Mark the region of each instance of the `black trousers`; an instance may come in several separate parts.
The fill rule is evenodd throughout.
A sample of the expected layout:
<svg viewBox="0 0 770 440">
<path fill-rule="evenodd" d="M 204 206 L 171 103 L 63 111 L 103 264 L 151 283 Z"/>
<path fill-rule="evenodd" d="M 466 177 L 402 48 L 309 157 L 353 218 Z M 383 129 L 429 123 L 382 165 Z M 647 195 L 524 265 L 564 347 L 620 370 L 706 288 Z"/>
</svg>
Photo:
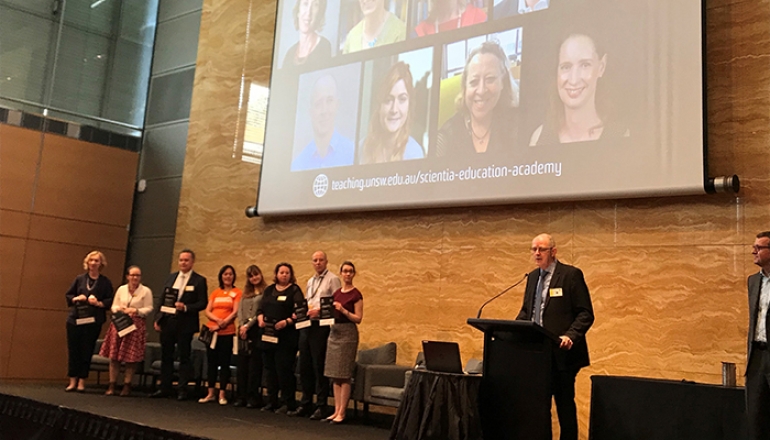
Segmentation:
<svg viewBox="0 0 770 440">
<path fill-rule="evenodd" d="M 99 334 L 101 329 L 101 325 L 96 323 L 90 324 L 78 325 L 67 323 L 66 327 L 67 331 L 68 363 L 68 377 L 79 378 L 84 379 L 88 377 L 92 357 Z"/>
<path fill-rule="evenodd" d="M 166 318 L 162 326 L 160 334 L 161 350 L 161 390 L 167 392 L 171 392 L 174 369 L 174 360 L 175 350 L 178 350 L 179 360 L 179 390 L 186 392 L 187 385 L 193 375 L 193 368 L 191 360 L 191 345 L 194 332 L 189 332 L 178 329 L 176 317 L 171 316 Z"/>
<path fill-rule="evenodd" d="M 233 344 L 233 339 L 234 335 L 227 335 L 223 336 L 219 336 L 214 349 L 207 347 L 207 375 L 208 387 L 213 388 L 216 386 L 217 377 L 219 374 L 220 384 L 220 390 L 225 390 L 231 379 L 231 371 L 230 367 L 232 358 Z"/>
<path fill-rule="evenodd" d="M 770 350 L 760 348 L 755 345 L 752 350 L 748 365 L 745 384 L 749 434 L 749 440 L 763 440 L 770 439 Z"/>
<path fill-rule="evenodd" d="M 313 395 L 317 394 L 316 407 L 326 407 L 330 391 L 329 379 L 324 376 L 325 359 L 330 328 L 329 326 L 319 326 L 318 321 L 313 321 L 311 326 L 300 330 L 299 347 L 300 378 L 302 393 L 300 405 L 304 407 L 311 407 L 313 403 Z"/>
<path fill-rule="evenodd" d="M 257 346 L 253 338 L 250 342 L 251 353 L 243 353 L 239 352 L 237 362 L 237 390 L 239 399 L 248 400 L 252 399 L 258 402 L 261 400 L 260 388 L 262 384 L 263 370 L 263 355 L 261 350 Z"/>
<path fill-rule="evenodd" d="M 293 408 L 296 402 L 295 394 L 296 390 L 296 378 L 294 373 L 297 354 L 298 340 L 295 329 L 288 332 L 279 332 L 279 343 L 272 347 L 267 347 L 263 352 L 263 359 L 266 378 L 269 403 L 273 405 L 281 404 Z"/>
<path fill-rule="evenodd" d="M 554 396 L 560 428 L 560 440 L 578 440 L 578 429 L 577 410 L 575 402 L 575 380 L 579 370 L 559 370 L 553 367 L 552 372 L 552 395 Z M 551 435 L 549 431 L 549 439 Z"/>
</svg>

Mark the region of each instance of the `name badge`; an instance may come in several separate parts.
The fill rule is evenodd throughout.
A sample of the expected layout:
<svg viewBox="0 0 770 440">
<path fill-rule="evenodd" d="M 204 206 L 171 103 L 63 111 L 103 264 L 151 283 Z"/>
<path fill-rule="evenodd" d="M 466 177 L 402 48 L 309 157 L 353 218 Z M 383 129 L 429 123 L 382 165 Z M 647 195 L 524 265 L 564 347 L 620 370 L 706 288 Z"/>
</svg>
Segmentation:
<svg viewBox="0 0 770 440">
<path fill-rule="evenodd" d="M 553 288 L 549 289 L 549 296 L 552 297 L 562 297 L 563 295 L 563 293 L 562 288 Z"/>
<path fill-rule="evenodd" d="M 194 291 L 194 286 L 186 286 L 185 289 L 186 292 L 190 291 Z"/>
<path fill-rule="evenodd" d="M 282 302 L 286 301 L 287 297 L 284 295 L 277 297 L 277 301 L 281 301 Z"/>
</svg>

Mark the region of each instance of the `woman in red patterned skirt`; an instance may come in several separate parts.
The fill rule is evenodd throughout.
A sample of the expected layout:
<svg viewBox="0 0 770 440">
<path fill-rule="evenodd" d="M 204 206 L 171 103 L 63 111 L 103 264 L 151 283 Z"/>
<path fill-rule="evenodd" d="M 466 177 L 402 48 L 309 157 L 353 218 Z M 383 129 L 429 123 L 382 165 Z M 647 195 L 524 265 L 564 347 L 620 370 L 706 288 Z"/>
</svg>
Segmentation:
<svg viewBox="0 0 770 440">
<path fill-rule="evenodd" d="M 114 321 L 110 326 L 99 354 L 110 359 L 109 372 L 109 385 L 106 395 L 114 395 L 117 378 L 120 369 L 121 363 L 125 363 L 124 385 L 120 395 L 127 397 L 130 393 L 133 374 L 139 362 L 144 360 L 146 337 L 145 317 L 152 311 L 153 297 L 150 289 L 141 284 L 141 269 L 137 266 L 130 266 L 127 272 L 127 284 L 121 286 L 117 289 L 111 309 L 113 315 L 126 314 L 131 320 L 136 329 L 120 337 Z"/>
</svg>

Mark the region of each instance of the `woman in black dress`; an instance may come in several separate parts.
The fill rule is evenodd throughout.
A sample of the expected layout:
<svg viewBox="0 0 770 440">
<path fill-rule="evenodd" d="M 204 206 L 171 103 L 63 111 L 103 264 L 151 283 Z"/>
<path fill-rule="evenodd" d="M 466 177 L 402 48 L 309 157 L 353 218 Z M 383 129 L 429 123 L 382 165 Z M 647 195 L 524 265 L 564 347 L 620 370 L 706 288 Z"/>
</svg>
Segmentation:
<svg viewBox="0 0 770 440">
<path fill-rule="evenodd" d="M 263 330 L 261 341 L 264 365 L 267 382 L 269 403 L 261 409 L 265 411 L 273 411 L 279 414 L 285 414 L 296 406 L 295 396 L 296 388 L 296 378 L 294 374 L 294 366 L 298 349 L 299 334 L 294 325 L 294 312 L 296 305 L 302 303 L 304 296 L 302 291 L 296 283 L 293 267 L 287 263 L 279 263 L 275 269 L 274 283 L 265 289 L 257 313 L 258 324 Z"/>
</svg>

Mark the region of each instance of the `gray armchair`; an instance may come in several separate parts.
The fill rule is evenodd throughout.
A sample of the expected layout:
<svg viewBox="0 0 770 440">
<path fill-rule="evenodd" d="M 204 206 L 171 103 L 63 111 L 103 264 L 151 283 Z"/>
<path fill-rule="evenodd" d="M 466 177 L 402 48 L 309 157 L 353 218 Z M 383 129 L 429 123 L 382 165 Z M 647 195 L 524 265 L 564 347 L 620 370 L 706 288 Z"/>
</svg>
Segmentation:
<svg viewBox="0 0 770 440">
<path fill-rule="evenodd" d="M 357 410 L 357 402 L 363 402 L 364 416 L 368 416 L 369 404 L 397 407 L 403 394 L 406 373 L 411 367 L 396 365 L 397 346 L 393 341 L 382 346 L 367 350 L 359 350 L 352 394 L 355 409 Z"/>
</svg>

